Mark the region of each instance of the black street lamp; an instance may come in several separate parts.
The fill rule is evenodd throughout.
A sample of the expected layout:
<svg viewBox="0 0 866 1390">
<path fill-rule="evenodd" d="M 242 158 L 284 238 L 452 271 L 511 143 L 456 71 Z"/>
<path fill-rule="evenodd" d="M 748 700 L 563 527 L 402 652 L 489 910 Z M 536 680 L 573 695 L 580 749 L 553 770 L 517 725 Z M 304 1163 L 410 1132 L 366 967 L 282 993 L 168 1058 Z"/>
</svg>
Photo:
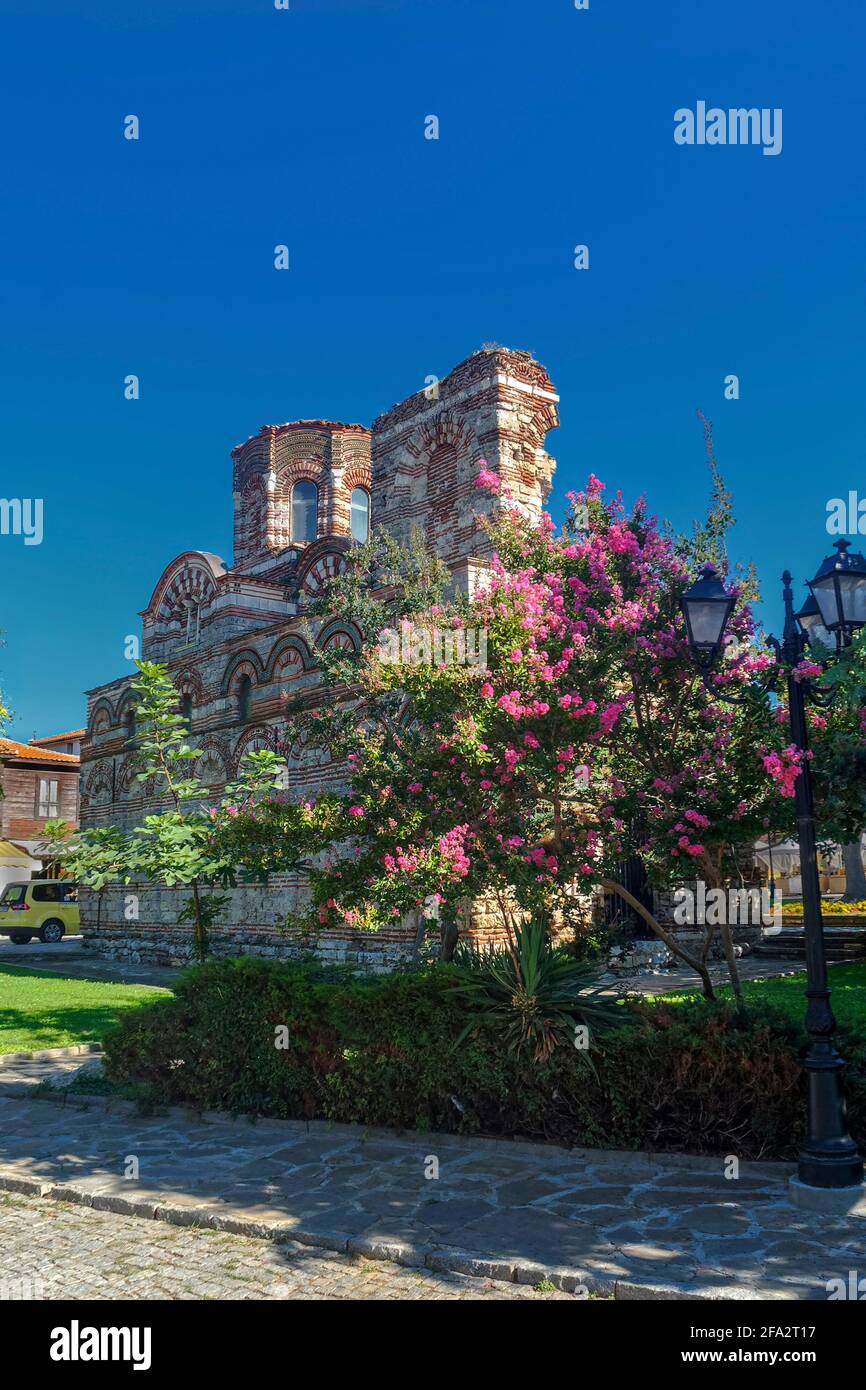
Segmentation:
<svg viewBox="0 0 866 1390">
<path fill-rule="evenodd" d="M 804 1063 L 808 1082 L 808 1133 L 797 1163 L 799 1180 L 810 1188 L 835 1189 L 856 1187 L 863 1183 L 864 1163 L 847 1128 L 843 1083 L 845 1063 L 833 1046 L 836 1023 L 830 1004 L 820 893 L 812 780 L 807 751 L 806 702 L 828 707 L 835 694 L 793 674 L 810 642 L 835 647 L 838 653 L 851 642 L 855 631 L 866 625 L 866 560 L 861 554 L 849 554 L 849 541 L 836 541 L 837 554 L 825 560 L 809 586 L 813 594 L 796 616 L 793 607 L 792 577 L 787 570 L 782 577 L 785 617 L 782 643 L 768 639 L 776 654 L 775 666 L 759 682 L 763 694 L 776 687 L 783 672 L 786 680 L 792 743 L 803 755 L 794 788 L 803 899 L 807 986 L 806 1028 L 810 1043 Z M 714 697 L 742 705 L 755 695 L 731 696 L 710 683 L 709 676 L 722 650 L 726 625 L 735 601 L 712 566 L 705 566 L 700 577 L 680 599 L 692 654 L 704 680 Z"/>
<path fill-rule="evenodd" d="M 817 643 L 829 650 L 835 646 L 835 637 L 824 624 L 817 602 L 810 592 L 799 611 L 794 615 L 803 633 L 805 641 L 810 647 Z"/>
</svg>

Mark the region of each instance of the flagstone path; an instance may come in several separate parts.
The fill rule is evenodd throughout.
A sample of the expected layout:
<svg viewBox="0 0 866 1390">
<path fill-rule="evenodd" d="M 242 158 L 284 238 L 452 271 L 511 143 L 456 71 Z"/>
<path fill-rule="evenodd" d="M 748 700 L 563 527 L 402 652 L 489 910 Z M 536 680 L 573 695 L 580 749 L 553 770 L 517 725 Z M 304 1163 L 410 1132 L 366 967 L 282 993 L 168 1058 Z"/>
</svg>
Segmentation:
<svg viewBox="0 0 866 1390">
<path fill-rule="evenodd" d="M 826 1299 L 828 1280 L 866 1273 L 866 1219 L 819 1216 L 790 1205 L 786 1191 L 790 1165 L 742 1163 L 736 1179 L 725 1178 L 723 1160 L 582 1150 L 454 1136 L 406 1134 L 316 1123 L 238 1119 L 180 1111 L 143 1118 L 127 1102 L 23 1099 L 0 1093 L 0 1190 L 88 1207 L 121 1218 L 150 1217 L 171 1224 L 391 1261 L 406 1268 L 477 1276 L 532 1286 L 547 1279 L 566 1292 L 636 1297 Z"/>
</svg>

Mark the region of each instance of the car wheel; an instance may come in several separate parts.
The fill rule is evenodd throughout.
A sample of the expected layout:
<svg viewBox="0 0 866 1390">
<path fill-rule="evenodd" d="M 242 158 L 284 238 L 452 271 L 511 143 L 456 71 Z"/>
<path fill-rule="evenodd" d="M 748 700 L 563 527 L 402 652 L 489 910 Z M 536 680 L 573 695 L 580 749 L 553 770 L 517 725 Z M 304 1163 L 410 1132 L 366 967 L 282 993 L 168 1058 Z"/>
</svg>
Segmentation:
<svg viewBox="0 0 866 1390">
<path fill-rule="evenodd" d="M 32 938 L 32 933 L 16 932 L 10 932 L 10 939 L 12 943 L 17 945 L 26 944 L 30 942 Z"/>
<path fill-rule="evenodd" d="M 51 919 L 43 924 L 38 933 L 40 941 L 44 943 L 55 943 L 60 941 L 64 934 L 65 928 L 63 922 L 57 919 Z"/>
</svg>

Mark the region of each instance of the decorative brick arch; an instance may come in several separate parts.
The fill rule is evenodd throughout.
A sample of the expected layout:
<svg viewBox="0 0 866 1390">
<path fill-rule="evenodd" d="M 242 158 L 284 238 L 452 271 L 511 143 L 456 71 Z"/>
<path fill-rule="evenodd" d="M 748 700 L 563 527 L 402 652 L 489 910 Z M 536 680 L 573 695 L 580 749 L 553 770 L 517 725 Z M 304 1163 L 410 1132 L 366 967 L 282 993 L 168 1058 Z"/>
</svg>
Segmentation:
<svg viewBox="0 0 866 1390">
<path fill-rule="evenodd" d="M 372 488 L 372 474 L 369 462 L 362 459 L 356 459 L 347 465 L 343 474 L 343 484 L 347 497 L 350 497 L 352 490 L 357 487 L 361 487 L 370 492 Z"/>
<path fill-rule="evenodd" d="M 209 736 L 199 746 L 200 757 L 194 763 L 194 773 L 208 790 L 223 787 L 229 779 L 228 772 L 229 755 L 227 747 L 223 741 Z"/>
<path fill-rule="evenodd" d="M 159 581 L 144 616 L 153 615 L 157 628 L 182 630 L 188 605 L 192 604 L 205 609 L 217 594 L 215 561 L 224 574 L 222 563 L 203 552 L 191 552 L 180 557 L 169 566 Z"/>
<path fill-rule="evenodd" d="M 296 482 L 303 480 L 312 481 L 318 489 L 317 512 L 317 539 L 327 530 L 333 504 L 331 479 L 324 459 L 311 457 L 287 462 L 277 469 L 273 495 L 272 526 L 272 541 L 276 549 L 283 549 L 295 544 L 292 535 L 292 490 Z"/>
<path fill-rule="evenodd" d="M 106 697 L 100 697 L 95 703 L 91 712 L 89 730 L 91 735 L 102 733 L 116 726 L 116 718 L 114 708 Z"/>
<path fill-rule="evenodd" d="M 236 742 L 228 761 L 232 777 L 237 776 L 240 768 L 242 758 L 247 751 L 261 748 L 274 749 L 274 732 L 271 726 L 260 723 L 245 729 Z"/>
<path fill-rule="evenodd" d="M 328 582 L 345 568 L 345 560 L 342 552 L 338 550 L 325 550 L 318 553 L 299 574 L 298 579 L 299 592 L 309 598 L 314 597 L 321 593 Z"/>
<path fill-rule="evenodd" d="M 225 669 L 221 684 L 220 692 L 222 696 L 227 696 L 236 691 L 241 678 L 245 675 L 249 676 L 253 685 L 261 684 L 265 678 L 265 667 L 258 653 L 252 649 L 245 649 L 232 657 Z"/>
<path fill-rule="evenodd" d="M 319 649 L 326 650 L 339 647 L 359 652 L 362 644 L 361 635 L 355 625 L 339 619 L 327 624 L 319 633 L 316 644 Z"/>
<path fill-rule="evenodd" d="M 296 800 L 319 795 L 322 791 L 332 787 L 345 777 L 345 767 L 333 760 L 329 750 L 302 737 L 296 740 L 287 753 L 287 787 L 290 798 Z"/>
<path fill-rule="evenodd" d="M 81 804 L 83 808 L 88 808 L 112 804 L 113 796 L 112 776 L 109 762 L 99 762 L 90 769 L 83 780 L 81 792 Z"/>
<path fill-rule="evenodd" d="M 443 558 L 451 563 L 479 550 L 475 514 L 485 506 L 485 496 L 476 486 L 485 449 L 467 421 L 452 409 L 441 407 L 419 423 L 394 451 L 389 462 L 394 482 L 382 492 L 380 484 L 372 498 L 379 524 L 383 524 L 405 543 L 413 526 L 422 527 L 430 545 Z"/>
<path fill-rule="evenodd" d="M 264 680 L 268 683 L 286 679 L 290 680 L 315 667 L 315 661 L 306 643 L 297 634 L 278 640 L 270 652 L 265 670 Z"/>
<path fill-rule="evenodd" d="M 138 782 L 137 775 L 139 770 L 137 758 L 133 755 L 124 759 L 118 766 L 115 785 L 117 798 L 125 800 L 143 796 L 143 784 Z"/>
<path fill-rule="evenodd" d="M 193 708 L 200 708 L 204 703 L 204 687 L 201 673 L 194 667 L 184 667 L 173 676 L 174 683 L 180 697 L 187 695 L 192 697 Z"/>
<path fill-rule="evenodd" d="M 116 712 L 116 722 L 118 727 L 123 727 L 130 713 L 136 710 L 138 703 L 137 693 L 130 688 L 125 691 L 120 697 L 117 703 Z"/>
</svg>

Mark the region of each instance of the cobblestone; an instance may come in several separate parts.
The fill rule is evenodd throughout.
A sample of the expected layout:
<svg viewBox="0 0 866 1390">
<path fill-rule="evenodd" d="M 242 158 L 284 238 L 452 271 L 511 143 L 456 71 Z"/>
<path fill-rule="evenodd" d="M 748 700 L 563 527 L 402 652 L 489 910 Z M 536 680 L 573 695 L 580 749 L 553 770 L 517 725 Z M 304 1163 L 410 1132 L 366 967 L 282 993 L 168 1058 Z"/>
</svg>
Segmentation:
<svg viewBox="0 0 866 1390">
<path fill-rule="evenodd" d="M 435 1300 L 568 1299 L 569 1294 L 451 1273 L 416 1270 L 290 1242 L 284 1244 L 110 1214 L 82 1206 L 0 1192 L 0 1299 L 85 1300 L 257 1300 L 308 1299 Z"/>
</svg>

